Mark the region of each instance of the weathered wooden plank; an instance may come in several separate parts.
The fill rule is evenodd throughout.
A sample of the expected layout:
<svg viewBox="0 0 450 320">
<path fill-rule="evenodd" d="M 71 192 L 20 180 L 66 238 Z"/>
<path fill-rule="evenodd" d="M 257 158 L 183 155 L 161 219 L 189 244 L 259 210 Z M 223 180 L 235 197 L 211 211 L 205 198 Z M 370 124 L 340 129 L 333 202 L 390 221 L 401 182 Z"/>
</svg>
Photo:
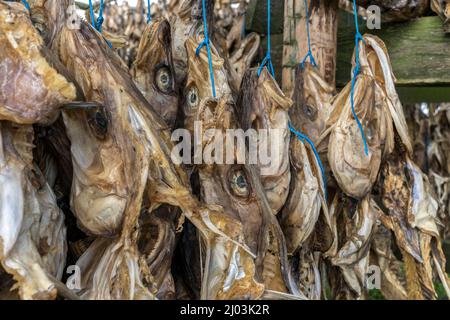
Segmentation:
<svg viewBox="0 0 450 320">
<path fill-rule="evenodd" d="M 261 34 L 267 33 L 267 0 L 251 0 L 247 12 L 246 29 L 250 32 L 252 31 Z M 283 22 L 284 4 L 284 0 L 271 0 L 271 34 L 283 34 Z"/>
<path fill-rule="evenodd" d="M 397 80 L 397 86 L 450 86 L 450 39 L 442 30 L 442 23 L 439 17 L 423 17 L 412 21 L 388 24 L 382 24 L 381 30 L 368 30 L 373 34 L 377 35 L 386 43 Z M 354 48 L 354 28 L 352 16 L 345 12 L 340 12 L 340 18 L 338 36 L 337 75 L 337 86 L 344 86 L 350 79 L 351 59 Z M 361 24 L 362 33 L 366 31 L 363 21 Z"/>
<path fill-rule="evenodd" d="M 321 74 L 327 82 L 334 86 L 335 82 L 336 53 L 337 31 L 337 15 L 338 1 L 308 0 L 308 6 L 310 13 L 309 25 L 311 37 L 311 45 L 312 53 L 318 65 Z M 283 90 L 288 94 L 292 91 L 295 72 L 298 65 L 303 59 L 308 51 L 304 0 L 285 0 L 284 35 L 283 74 L 282 85 Z"/>
<path fill-rule="evenodd" d="M 397 92 L 403 104 L 412 104 L 424 102 L 433 103 L 437 103 L 446 102 L 450 101 L 450 85 L 444 86 L 407 86 L 397 85 Z"/>
</svg>

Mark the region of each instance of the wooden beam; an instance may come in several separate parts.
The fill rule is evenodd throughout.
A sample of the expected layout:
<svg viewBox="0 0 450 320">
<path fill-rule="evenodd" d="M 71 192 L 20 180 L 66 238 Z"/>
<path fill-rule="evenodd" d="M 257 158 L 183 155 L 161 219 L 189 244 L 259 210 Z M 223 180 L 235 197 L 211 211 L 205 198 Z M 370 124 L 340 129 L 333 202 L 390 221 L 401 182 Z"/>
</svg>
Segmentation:
<svg viewBox="0 0 450 320">
<path fill-rule="evenodd" d="M 308 0 L 308 8 L 310 12 L 309 26 L 310 30 L 312 52 L 321 74 L 325 80 L 333 86 L 335 86 L 336 52 L 337 40 L 337 30 L 338 22 L 337 18 L 338 4 L 337 0 L 326 1 L 320 0 Z M 295 70 L 308 52 L 308 48 L 304 2 L 303 0 L 285 0 L 284 36 L 283 73 L 282 88 L 285 93 L 290 94 L 293 88 Z"/>
<path fill-rule="evenodd" d="M 361 32 L 369 32 L 378 36 L 384 41 L 388 49 L 397 83 L 398 87 L 434 87 L 443 88 L 448 87 L 448 95 L 444 94 L 438 99 L 448 99 L 439 102 L 450 101 L 450 38 L 443 32 L 441 19 L 435 16 L 429 16 L 406 22 L 382 24 L 381 30 L 367 30 L 361 21 Z M 353 17 L 345 12 L 340 12 L 339 20 L 337 66 L 337 86 L 342 87 L 350 80 L 351 60 L 354 48 L 354 32 Z M 443 94 L 443 89 L 434 89 Z M 414 99 L 422 99 L 417 94 Z M 424 102 L 429 100 L 421 100 Z"/>
</svg>

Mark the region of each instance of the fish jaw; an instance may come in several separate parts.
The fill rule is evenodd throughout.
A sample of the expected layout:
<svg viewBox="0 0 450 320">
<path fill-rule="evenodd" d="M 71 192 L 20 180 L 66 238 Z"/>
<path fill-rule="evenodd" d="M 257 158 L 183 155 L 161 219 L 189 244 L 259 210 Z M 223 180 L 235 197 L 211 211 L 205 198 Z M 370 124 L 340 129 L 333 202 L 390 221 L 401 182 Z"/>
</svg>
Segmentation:
<svg viewBox="0 0 450 320">
<path fill-rule="evenodd" d="M 124 211 L 128 200 L 113 194 L 99 194 L 97 188 L 84 187 L 79 194 L 75 189 L 74 191 L 71 202 L 80 224 L 81 228 L 94 235 L 109 236 L 113 236 L 119 231 L 122 224 Z"/>
<path fill-rule="evenodd" d="M 223 214 L 223 212 L 214 210 L 209 210 L 201 213 L 202 218 L 204 222 L 210 228 L 206 237 L 206 258 L 204 271 L 204 275 L 202 281 L 202 299 L 219 299 L 223 300 L 236 299 L 258 299 L 264 293 L 264 285 L 254 280 L 255 272 L 254 255 L 249 251 L 247 247 L 242 245 L 243 241 L 243 235 L 242 224 L 235 219 Z M 214 234 L 209 233 L 214 230 L 216 230 Z"/>
</svg>

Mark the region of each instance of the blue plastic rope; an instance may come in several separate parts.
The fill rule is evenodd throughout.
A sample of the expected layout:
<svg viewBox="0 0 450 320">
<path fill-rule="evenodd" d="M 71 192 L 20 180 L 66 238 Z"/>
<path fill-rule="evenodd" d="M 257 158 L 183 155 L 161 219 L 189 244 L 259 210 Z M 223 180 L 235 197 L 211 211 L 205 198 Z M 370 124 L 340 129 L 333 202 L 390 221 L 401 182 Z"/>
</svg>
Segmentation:
<svg viewBox="0 0 450 320">
<path fill-rule="evenodd" d="M 26 8 L 30 13 L 31 11 L 31 9 L 29 4 L 27 0 L 21 0 L 22 3 Z"/>
<path fill-rule="evenodd" d="M 150 23 L 151 21 L 151 0 L 147 0 L 147 5 L 148 3 L 147 8 L 148 6 L 147 15 L 147 23 Z"/>
<path fill-rule="evenodd" d="M 317 64 L 313 56 L 311 47 L 310 32 L 309 23 L 310 13 L 308 9 L 308 7 L 307 0 L 304 0 L 304 3 L 306 15 L 305 20 L 306 18 L 307 41 L 308 39 L 308 52 L 300 64 L 303 69 L 308 58 L 310 59 L 310 63 L 314 66 L 317 67 Z"/>
<path fill-rule="evenodd" d="M 202 13 L 203 17 L 204 35 L 204 39 L 197 48 L 196 51 L 196 55 L 199 56 L 201 49 L 205 46 L 206 46 L 208 58 L 209 68 L 210 78 L 212 89 L 212 93 L 214 98 L 216 98 L 216 93 L 214 76 L 212 62 L 212 58 L 210 45 L 210 41 L 208 31 L 207 20 L 206 9 L 205 0 L 202 0 Z"/>
<path fill-rule="evenodd" d="M 31 11 L 31 9 L 29 4 L 27 0 L 21 0 L 21 2 L 30 13 Z M 5 0 L 8 2 L 12 2 L 15 0 Z"/>
<path fill-rule="evenodd" d="M 96 21 L 95 17 L 93 4 L 92 1 L 93 0 L 89 0 L 89 4 L 91 21 L 92 26 L 99 32 L 101 33 L 102 31 L 102 25 L 104 21 L 103 14 L 104 5 L 104 1 L 102 0 L 100 0 L 99 15 Z"/>
<path fill-rule="evenodd" d="M 299 140 L 303 142 L 307 142 L 310 146 L 316 158 L 320 168 L 323 180 L 324 188 L 324 192 L 325 198 L 327 201 L 327 191 L 326 189 L 327 185 L 327 181 L 323 164 L 313 142 L 305 135 L 297 131 L 292 125 L 290 121 L 289 121 L 288 125 L 291 132 L 295 134 Z"/>
<path fill-rule="evenodd" d="M 271 0 L 267 0 L 267 51 L 266 56 L 263 60 L 258 70 L 258 77 L 259 77 L 263 69 L 266 64 L 269 71 L 272 75 L 274 78 L 275 74 L 271 57 Z"/>
<path fill-rule="evenodd" d="M 92 2 L 92 0 L 89 0 L 89 6 L 91 21 L 91 25 L 100 33 L 102 33 L 102 25 L 104 21 L 103 15 L 104 5 L 104 1 L 100 0 L 99 15 L 96 22 L 95 18 L 94 9 Z M 103 36 L 103 38 L 110 48 L 113 48 L 111 43 Z"/>
<path fill-rule="evenodd" d="M 356 0 L 353 0 L 354 13 L 355 27 L 356 31 L 355 38 L 355 67 L 353 71 L 353 76 L 351 82 L 351 108 L 353 116 L 359 128 L 362 138 L 364 146 L 364 151 L 367 157 L 369 153 L 367 142 L 363 127 L 355 111 L 354 94 L 356 79 L 360 71 L 359 52 L 359 41 L 365 42 L 359 30 L 358 19 Z"/>
</svg>

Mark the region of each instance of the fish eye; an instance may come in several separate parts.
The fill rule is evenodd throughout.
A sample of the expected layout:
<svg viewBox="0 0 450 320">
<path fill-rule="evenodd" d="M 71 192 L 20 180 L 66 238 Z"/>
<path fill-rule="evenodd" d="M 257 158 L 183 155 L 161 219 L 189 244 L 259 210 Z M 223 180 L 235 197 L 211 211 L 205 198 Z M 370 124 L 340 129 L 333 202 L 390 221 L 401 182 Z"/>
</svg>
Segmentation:
<svg viewBox="0 0 450 320">
<path fill-rule="evenodd" d="M 241 170 L 236 170 L 232 175 L 230 181 L 230 186 L 233 194 L 239 197 L 247 198 L 250 194 L 250 190 L 245 173 Z"/>
<path fill-rule="evenodd" d="M 93 113 L 91 113 L 88 117 L 88 123 L 94 134 L 97 138 L 104 139 L 106 136 L 108 132 L 108 120 L 103 110 L 98 110 Z"/>
<path fill-rule="evenodd" d="M 164 93 L 170 93 L 172 90 L 172 75 L 169 68 L 170 67 L 164 66 L 158 69 L 156 73 L 156 84 L 159 90 Z"/>
<path fill-rule="evenodd" d="M 367 140 L 372 141 L 375 137 L 375 124 L 372 122 L 371 122 L 367 124 L 365 129 L 365 133 Z"/>
<path fill-rule="evenodd" d="M 310 105 L 307 104 L 303 106 L 304 112 L 307 115 L 310 120 L 315 120 L 317 115 L 317 111 L 316 108 Z"/>
<path fill-rule="evenodd" d="M 191 87 L 188 91 L 186 96 L 187 102 L 187 103 L 191 109 L 197 108 L 199 104 L 200 100 L 198 95 L 198 91 L 196 87 Z"/>
</svg>

